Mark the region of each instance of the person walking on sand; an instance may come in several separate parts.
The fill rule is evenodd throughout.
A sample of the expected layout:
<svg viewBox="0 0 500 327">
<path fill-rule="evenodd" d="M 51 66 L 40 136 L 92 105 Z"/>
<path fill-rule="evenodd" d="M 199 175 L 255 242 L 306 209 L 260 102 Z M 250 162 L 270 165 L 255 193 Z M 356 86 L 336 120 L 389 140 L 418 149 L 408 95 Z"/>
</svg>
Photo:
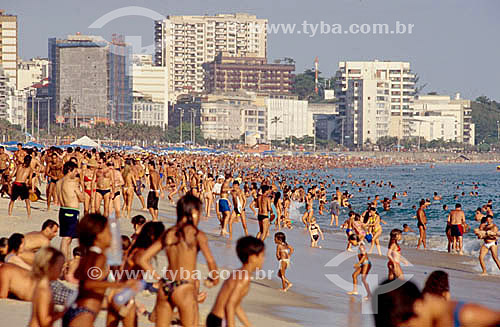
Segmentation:
<svg viewBox="0 0 500 327">
<path fill-rule="evenodd" d="M 425 250 L 426 248 L 426 230 L 427 218 L 425 213 L 426 203 L 426 202 L 423 198 L 420 202 L 420 205 L 417 211 L 416 218 L 417 216 L 418 223 L 417 221 L 417 226 L 419 230 L 419 237 L 417 245 L 417 249 L 420 249 L 419 248 L 422 243 Z"/>
<path fill-rule="evenodd" d="M 294 251 L 293 247 L 289 245 L 286 241 L 286 235 L 282 232 L 277 232 L 274 237 L 275 244 L 277 245 L 276 250 L 276 256 L 279 264 L 278 271 L 278 276 L 282 281 L 282 287 L 281 291 L 286 292 L 294 285 L 286 278 L 286 270 L 290 265 L 290 258 Z"/>
<path fill-rule="evenodd" d="M 489 215 L 482 219 L 481 224 L 479 228 L 474 230 L 475 234 L 484 241 L 484 244 L 480 247 L 479 260 L 482 270 L 482 274 L 483 276 L 487 275 L 486 264 L 485 266 L 484 258 L 489 251 L 499 270 L 500 268 L 500 262 L 498 258 L 497 238 L 499 230 L 497 226 L 493 222 L 493 216 Z"/>
<path fill-rule="evenodd" d="M 352 275 L 353 283 L 353 290 L 346 294 L 353 295 L 358 295 L 357 286 L 358 282 L 357 281 L 358 276 L 361 274 L 363 284 L 368 295 L 362 299 L 367 300 L 371 297 L 371 291 L 366 279 L 372 265 L 369 259 L 363 242 L 361 242 L 359 236 L 351 234 L 348 239 L 350 247 L 358 247 L 358 262 L 354 266 L 354 271 Z"/>
<path fill-rule="evenodd" d="M 321 239 L 324 240 L 324 236 L 321 229 L 316 220 L 317 219 L 313 217 L 308 227 L 309 235 L 310 233 L 311 243 L 311 247 L 316 248 L 320 248 L 322 247 L 318 245 L 318 241 L 321 234 Z"/>
</svg>

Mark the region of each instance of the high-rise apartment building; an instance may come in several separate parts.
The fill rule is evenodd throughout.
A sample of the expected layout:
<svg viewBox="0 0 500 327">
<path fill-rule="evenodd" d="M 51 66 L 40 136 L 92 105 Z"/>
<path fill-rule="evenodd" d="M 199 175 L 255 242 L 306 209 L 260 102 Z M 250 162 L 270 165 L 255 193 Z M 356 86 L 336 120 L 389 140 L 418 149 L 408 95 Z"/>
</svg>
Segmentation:
<svg viewBox="0 0 500 327">
<path fill-rule="evenodd" d="M 369 139 L 372 143 L 382 136 L 389 136 L 402 138 L 410 135 L 409 126 L 404 118 L 412 116 L 412 108 L 415 92 L 415 74 L 411 71 L 409 62 L 380 61 L 344 61 L 339 63 L 339 68 L 335 76 L 335 94 L 338 100 L 339 115 L 345 119 L 347 134 L 344 135 L 348 140 L 347 144 L 356 145 L 361 145 Z M 350 87 L 356 88 L 350 90 Z"/>
<path fill-rule="evenodd" d="M 167 76 L 166 67 L 152 66 L 152 55 L 134 55 L 133 58 L 132 81 L 134 96 L 134 109 L 140 106 L 136 105 L 137 98 L 148 99 L 146 105 L 147 108 L 152 108 L 154 102 L 155 111 L 157 107 L 162 107 L 162 114 L 159 116 L 163 119 L 160 124 L 154 126 L 160 126 L 164 128 L 168 127 L 168 97 Z M 137 118 L 133 121 L 139 121 Z"/>
<path fill-rule="evenodd" d="M 203 64 L 213 61 L 218 53 L 225 52 L 230 56 L 238 56 L 242 57 L 252 54 L 258 57 L 266 58 L 267 36 L 267 19 L 259 19 L 254 15 L 241 13 L 234 14 L 220 14 L 213 16 L 169 16 L 164 20 L 155 22 L 155 65 L 167 67 L 169 101 L 175 102 L 178 95 L 188 93 L 201 93 L 204 88 L 204 75 Z"/>
<path fill-rule="evenodd" d="M 227 53 L 220 52 L 216 57 L 214 61 L 204 64 L 205 76 L 204 90 L 208 93 L 221 92 L 248 91 L 270 94 L 287 94 L 291 93 L 293 78 L 293 72 L 296 66 L 292 64 L 276 64 L 267 63 L 267 59 L 262 57 L 249 56 L 245 57 L 231 56 Z"/>
<path fill-rule="evenodd" d="M 17 68 L 18 46 L 18 35 L 17 16 L 6 14 L 4 10 L 0 10 L 0 67 L 2 67 L 10 85 L 17 89 Z"/>
<path fill-rule="evenodd" d="M 114 37 L 111 43 L 97 36 L 78 35 L 70 35 L 65 39 L 50 38 L 48 43 L 49 49 L 50 71 L 50 95 L 53 100 L 51 110 L 59 116 L 68 116 L 79 121 L 88 123 L 97 122 L 132 122 L 132 80 L 130 66 L 130 48 L 119 37 Z M 70 101 L 75 111 L 67 114 L 67 108 Z"/>
</svg>

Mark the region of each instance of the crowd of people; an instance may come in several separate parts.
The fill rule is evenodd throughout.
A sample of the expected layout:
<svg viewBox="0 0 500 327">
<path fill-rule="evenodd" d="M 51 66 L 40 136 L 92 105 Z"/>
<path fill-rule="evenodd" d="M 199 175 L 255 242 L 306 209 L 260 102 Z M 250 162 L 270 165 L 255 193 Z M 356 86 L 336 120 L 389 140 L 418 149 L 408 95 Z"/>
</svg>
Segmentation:
<svg viewBox="0 0 500 327">
<path fill-rule="evenodd" d="M 361 193 L 368 186 L 395 188 L 389 181 L 338 181 L 331 175 L 320 175 L 305 170 L 392 164 L 385 159 L 352 160 L 299 157 L 246 160 L 230 155 L 212 156 L 171 154 L 163 156 L 146 153 L 123 153 L 53 147 L 41 152 L 36 149 L 24 149 L 20 143 L 11 157 L 0 146 L 0 174 L 2 178 L 2 194 L 10 197 L 8 214 L 12 216 L 15 200 L 25 201 L 27 216 L 31 218 L 31 202 L 44 200 L 49 213 L 53 205 L 59 207 L 58 222 L 48 218 L 39 231 L 23 234 L 17 233 L 0 240 L 0 298 L 11 296 L 33 303 L 33 312 L 29 326 L 52 326 L 55 321 L 62 319 L 63 326 L 92 326 L 100 310 L 107 310 L 106 326 L 137 326 L 138 315 L 143 314 L 158 326 L 167 326 L 177 319 L 181 326 L 197 326 L 199 321 L 198 303 L 204 301 L 208 294 L 200 291 L 200 278 L 196 277 L 198 252 L 203 253 L 210 274 L 202 283 L 209 288 L 219 283 L 218 268 L 209 246 L 207 236 L 198 227 L 199 219 L 209 219 L 214 212 L 220 227 L 220 237 L 232 240 L 235 223 L 241 223 L 243 237 L 236 242 L 236 253 L 242 264 L 222 285 L 212 310 L 206 320 L 206 326 L 235 326 L 235 316 L 246 326 L 251 325 L 240 303 L 248 292 L 252 273 L 263 267 L 265 242 L 273 228 L 281 290 L 286 293 L 294 284 L 285 276 L 295 250 L 287 241 L 285 232 L 293 228 L 305 228 L 312 248 L 320 248 L 319 242 L 326 239 L 317 218 L 325 215 L 330 218 L 330 225 L 345 229 L 347 251 L 357 251 L 357 261 L 354 266 L 352 295 L 358 295 L 358 277 L 361 276 L 367 300 L 373 296 L 366 278 L 372 268 L 369 257 L 376 248 L 378 256 L 383 256 L 381 241 L 385 222 L 377 210 L 391 211 L 391 202 L 408 194 L 394 192 L 392 198 L 369 197 L 366 210 L 360 214 L 353 210 L 350 201 L 355 195 L 342 190 L 349 183 Z M 497 251 L 498 228 L 493 221 L 492 202 L 476 210 L 475 219 L 481 223 L 473 232 L 483 241 L 479 257 L 483 274 L 487 274 L 484 259 L 488 251 L 500 269 Z M 402 266 L 407 264 L 399 244 L 404 234 L 414 230 L 407 225 L 390 231 L 387 249 L 387 283 L 405 281 Z M 448 251 L 463 254 L 463 235 L 469 227 L 458 203 L 447 215 L 445 232 L 449 241 Z M 414 212 L 419 236 L 417 248 L 426 248 L 427 217 L 425 211 L 431 200 L 423 198 Z M 132 236 L 120 235 L 120 250 L 112 246 L 117 236 L 112 232 L 110 221 L 120 218 L 130 219 L 135 231 Z M 159 219 L 159 201 L 169 201 L 176 206 L 177 223 L 167 228 Z M 133 296 L 144 289 L 157 295 L 156 305 L 150 313 Z M 408 284 L 414 297 L 403 316 L 405 325 L 419 313 L 409 313 L 418 302 L 427 305 L 424 296 Z M 149 271 L 155 281 L 143 281 L 139 278 L 114 277 L 119 271 Z M 153 260 L 163 250 L 169 266 L 164 275 L 154 269 Z M 132 216 L 132 203 L 137 196 L 142 210 L 149 211 L 150 221 L 141 215 Z M 247 219 L 256 217 L 259 230 L 255 237 L 249 235 Z M 106 252 L 109 248 L 122 259 L 120 264 L 110 266 Z M 300 206 L 306 207 L 301 220 L 296 222 L 290 212 Z M 59 281 L 60 278 L 79 287 L 76 293 Z M 61 239 L 59 250 L 51 247 L 51 242 L 58 234 Z M 348 211 L 347 219 L 339 225 L 343 211 Z M 102 273 L 96 278 L 89 271 L 95 268 Z M 54 310 L 56 303 L 65 306 L 63 311 Z M 188 278 L 181 277 L 181 271 L 189 271 Z M 492 321 L 498 314 L 488 310 Z M 281 174 L 286 170 L 295 171 L 293 175 Z M 327 190 L 334 187 L 336 191 L 330 195 Z M 432 200 L 441 200 L 435 192 Z M 45 185 L 45 199 L 40 190 Z M 74 247 L 73 240 L 78 240 L 78 246 Z M 142 195 L 147 189 L 147 199 Z"/>
</svg>

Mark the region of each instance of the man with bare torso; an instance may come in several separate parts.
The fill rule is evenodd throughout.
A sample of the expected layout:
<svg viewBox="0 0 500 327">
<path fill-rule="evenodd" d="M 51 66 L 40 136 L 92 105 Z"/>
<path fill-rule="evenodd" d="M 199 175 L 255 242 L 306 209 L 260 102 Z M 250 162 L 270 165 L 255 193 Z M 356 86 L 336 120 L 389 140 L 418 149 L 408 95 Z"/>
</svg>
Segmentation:
<svg viewBox="0 0 500 327">
<path fill-rule="evenodd" d="M 50 246 L 51 240 L 57 236 L 59 228 L 59 225 L 53 220 L 49 219 L 44 222 L 42 226 L 41 231 L 36 231 L 30 232 L 24 235 L 25 242 L 23 251 L 19 255 L 24 261 L 31 265 L 33 265 L 35 255 L 38 250 L 44 247 Z"/>
<path fill-rule="evenodd" d="M 115 185 L 113 169 L 112 168 L 113 164 L 109 161 L 107 164 L 103 153 L 101 153 L 99 161 L 99 165 L 92 180 L 95 182 L 95 187 L 91 187 L 95 190 L 95 212 L 100 213 L 101 202 L 104 201 L 104 216 L 109 217 L 110 204 L 112 197 L 115 193 Z"/>
<path fill-rule="evenodd" d="M 2 197 L 4 193 L 10 194 L 10 187 L 9 183 L 10 175 L 10 167 L 11 161 L 9 155 L 5 152 L 5 148 L 2 146 L 0 146 L 0 193 Z"/>
<path fill-rule="evenodd" d="M 147 208 L 151 215 L 153 221 L 158 221 L 158 210 L 159 196 L 162 189 L 161 186 L 161 179 L 159 174 L 156 170 L 156 163 L 151 159 L 148 163 L 149 176 L 150 180 L 150 190 L 148 194 L 147 201 Z"/>
<path fill-rule="evenodd" d="M 31 272 L 18 266 L 13 264 L 5 263 L 0 266 L 0 299 L 13 298 L 23 301 L 31 301 L 36 282 Z"/>
<path fill-rule="evenodd" d="M 16 166 L 18 166 L 23 165 L 24 161 L 24 157 L 27 155 L 26 151 L 22 148 L 22 144 L 20 143 L 17 144 L 17 149 L 14 153 L 14 161 Z"/>
<path fill-rule="evenodd" d="M 261 195 L 260 193 L 257 199 L 258 213 L 259 232 L 258 232 L 256 237 L 264 241 L 269 233 L 269 227 L 270 223 L 269 219 L 269 215 L 271 208 L 271 198 L 270 200 L 271 188 L 267 185 L 263 185 L 261 188 Z"/>
<path fill-rule="evenodd" d="M 461 207 L 461 204 L 456 204 L 455 209 L 451 211 L 448 216 L 448 224 L 450 227 L 450 231 L 452 239 L 452 248 L 454 251 L 458 251 L 460 255 L 463 255 L 463 229 L 466 223 L 465 220 L 465 215 Z"/>
<path fill-rule="evenodd" d="M 30 165 L 31 163 L 31 156 L 25 156 L 23 160 L 24 160 L 23 165 L 17 167 L 14 173 L 15 177 L 15 180 L 12 186 L 11 199 L 9 203 L 8 212 L 9 216 L 11 216 L 15 201 L 19 198 L 25 201 L 28 218 L 31 218 L 31 209 L 29 197 L 29 191 L 28 185 L 31 185 L 31 192 L 34 186 L 32 182 L 32 176 L 33 172 Z"/>
<path fill-rule="evenodd" d="M 233 202 L 233 211 L 229 222 L 229 226 L 230 240 L 232 237 L 232 224 L 234 219 L 240 218 L 241 220 L 245 236 L 248 236 L 248 231 L 246 221 L 245 206 L 246 208 L 246 198 L 243 192 L 240 187 L 240 183 L 237 178 L 233 183 L 233 187 L 231 191 L 232 198 Z"/>
<path fill-rule="evenodd" d="M 80 188 L 80 180 L 78 176 L 78 171 L 77 164 L 72 161 L 69 161 L 64 164 L 64 176 L 57 184 L 57 194 L 60 202 L 59 219 L 61 243 L 60 246 L 61 251 L 65 256 L 66 260 L 69 261 L 71 257 L 70 247 L 72 239 L 77 238 L 77 230 L 79 211 L 79 206 L 80 202 L 84 202 L 85 198 L 83 193 Z"/>
<path fill-rule="evenodd" d="M 486 265 L 485 264 L 484 259 L 487 253 L 490 252 L 493 260 L 496 264 L 499 270 L 500 268 L 500 261 L 498 258 L 498 254 L 497 239 L 499 234 L 499 230 L 497 226 L 493 223 L 493 216 L 489 215 L 484 217 L 479 228 L 475 230 L 477 236 L 485 242 L 480 248 L 479 259 L 482 270 L 482 275 L 487 275 Z"/>
<path fill-rule="evenodd" d="M 50 209 L 50 205 L 53 198 L 56 205 L 57 203 L 57 198 L 55 194 L 56 183 L 63 177 L 63 164 L 57 153 L 54 150 L 51 154 L 50 160 L 47 165 L 45 174 L 48 178 L 48 183 L 46 195 L 47 195 L 47 211 L 51 210 Z"/>
<path fill-rule="evenodd" d="M 426 249 L 426 230 L 427 218 L 424 210 L 425 210 L 426 206 L 426 202 L 423 198 L 420 202 L 420 207 L 418 208 L 416 216 L 418 221 L 417 226 L 419 230 L 420 235 L 419 238 L 417 245 L 417 249 L 419 249 L 421 243 L 422 244 L 423 244 L 424 249 Z"/>
</svg>

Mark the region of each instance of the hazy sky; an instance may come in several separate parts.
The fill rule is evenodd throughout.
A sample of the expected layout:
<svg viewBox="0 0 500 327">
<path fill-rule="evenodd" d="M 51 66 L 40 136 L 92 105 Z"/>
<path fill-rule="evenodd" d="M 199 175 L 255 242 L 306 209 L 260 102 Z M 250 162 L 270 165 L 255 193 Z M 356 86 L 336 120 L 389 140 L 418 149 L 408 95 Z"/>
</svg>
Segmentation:
<svg viewBox="0 0 500 327">
<path fill-rule="evenodd" d="M 121 17 L 110 22 L 100 29 L 88 29 L 89 25 L 106 13 L 126 6 L 137 6 L 147 8 L 164 15 L 199 15 L 221 13 L 248 12 L 269 20 L 270 24 L 297 24 L 296 30 L 302 30 L 303 21 L 315 24 L 341 24 L 344 31 L 351 24 L 387 23 L 392 30 L 398 21 L 404 24 L 414 24 L 412 34 L 395 35 L 349 34 L 320 34 L 319 29 L 314 37 L 304 34 L 272 34 L 268 36 L 268 59 L 291 57 L 295 59 L 297 73 L 312 67 L 315 56 L 319 57 L 320 69 L 326 77 L 334 73 L 340 60 L 403 60 L 411 62 L 412 70 L 419 74 L 421 83 L 428 83 L 423 92 L 435 91 L 446 94 L 461 92 L 464 97 L 474 98 L 483 94 L 500 101 L 500 0 L 473 1 L 467 0 L 454 1 L 448 0 L 268 0 L 239 1 L 223 0 L 149 0 L 98 0 L 75 1 L 71 0 L 25 1 L 4 0 L 0 8 L 6 9 L 7 13 L 18 15 L 20 34 L 20 56 L 25 59 L 37 56 L 47 56 L 47 38 L 60 37 L 77 32 L 100 35 L 109 40 L 112 33 L 142 37 L 142 46 L 153 45 L 153 21 L 149 18 L 134 16 Z"/>
</svg>

